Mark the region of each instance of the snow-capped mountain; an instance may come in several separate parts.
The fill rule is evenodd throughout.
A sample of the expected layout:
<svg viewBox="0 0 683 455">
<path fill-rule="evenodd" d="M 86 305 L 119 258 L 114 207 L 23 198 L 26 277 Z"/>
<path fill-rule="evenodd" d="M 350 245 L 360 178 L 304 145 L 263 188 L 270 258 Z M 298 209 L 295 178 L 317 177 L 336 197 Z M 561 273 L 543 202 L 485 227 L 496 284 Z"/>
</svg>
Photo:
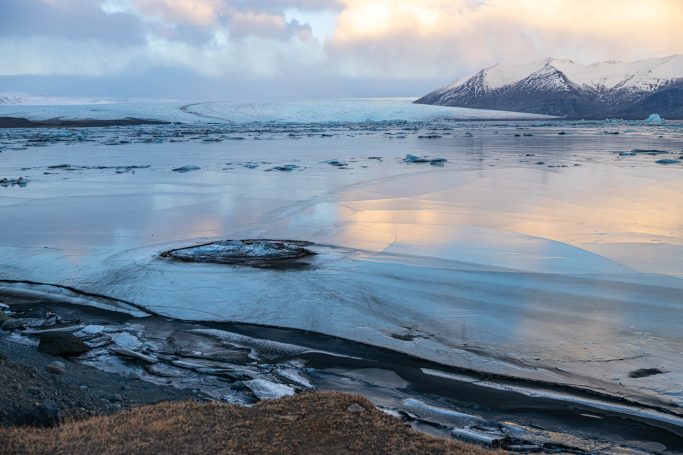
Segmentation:
<svg viewBox="0 0 683 455">
<path fill-rule="evenodd" d="M 417 103 L 526 112 L 575 118 L 603 118 L 607 117 L 644 118 L 655 112 L 666 118 L 683 118 L 683 55 L 678 54 L 667 57 L 641 60 L 628 63 L 609 61 L 583 65 L 570 60 L 550 59 L 519 65 L 496 65 L 482 70 L 471 76 L 460 79 L 415 101 Z"/>
</svg>

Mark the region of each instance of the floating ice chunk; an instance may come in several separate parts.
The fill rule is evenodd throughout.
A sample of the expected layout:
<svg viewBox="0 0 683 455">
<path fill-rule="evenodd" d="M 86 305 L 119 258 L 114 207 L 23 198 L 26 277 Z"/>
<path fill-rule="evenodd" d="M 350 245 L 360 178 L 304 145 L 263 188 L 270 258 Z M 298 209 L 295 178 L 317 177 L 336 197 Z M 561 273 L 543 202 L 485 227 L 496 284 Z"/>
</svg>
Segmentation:
<svg viewBox="0 0 683 455">
<path fill-rule="evenodd" d="M 247 162 L 243 163 L 238 163 L 239 165 L 249 169 L 254 169 L 258 167 L 259 167 L 259 165 L 258 163 L 250 162 Z"/>
<path fill-rule="evenodd" d="M 509 439 L 505 434 L 499 433 L 492 434 L 492 433 L 471 429 L 453 428 L 450 433 L 456 438 L 472 443 L 478 444 L 494 448 L 500 448 L 504 446 Z"/>
<path fill-rule="evenodd" d="M 444 158 L 431 158 L 427 156 L 422 157 L 410 154 L 406 154 L 406 155 L 403 161 L 407 163 L 428 163 L 432 165 L 441 166 L 448 160 Z"/>
<path fill-rule="evenodd" d="M 156 358 L 127 348 L 121 347 L 111 347 L 110 350 L 111 351 L 121 355 L 127 357 L 135 358 L 149 363 L 156 363 L 159 361 Z"/>
<path fill-rule="evenodd" d="M 681 163 L 681 161 L 677 159 L 661 159 L 656 161 L 657 164 L 663 165 L 676 164 Z"/>
<path fill-rule="evenodd" d="M 663 123 L 664 121 L 660 115 L 655 113 L 652 114 L 651 113 L 645 121 L 649 123 Z"/>
<path fill-rule="evenodd" d="M 83 328 L 82 328 L 80 332 L 86 335 L 94 335 L 102 333 L 104 329 L 104 326 L 100 325 L 88 325 Z"/>
<path fill-rule="evenodd" d="M 27 178 L 23 177 L 18 177 L 20 178 L 4 178 L 0 179 L 0 186 L 5 187 L 10 187 L 14 186 L 25 187 L 29 181 Z"/>
<path fill-rule="evenodd" d="M 311 389 L 314 387 L 311 383 L 307 378 L 303 376 L 299 370 L 292 368 L 278 368 L 275 374 L 281 378 L 302 388 L 307 389 Z"/>
<path fill-rule="evenodd" d="M 267 170 L 270 171 L 275 170 L 289 172 L 300 168 L 299 167 L 298 165 L 291 164 L 287 164 L 285 165 L 275 166 Z"/>
<path fill-rule="evenodd" d="M 252 380 L 244 381 L 244 384 L 249 387 L 257 398 L 261 400 L 276 399 L 295 394 L 295 390 L 287 385 L 280 384 L 263 379 L 254 379 Z"/>
<path fill-rule="evenodd" d="M 141 344 L 140 340 L 136 337 L 127 332 L 119 332 L 121 333 L 112 334 L 112 340 L 117 346 L 130 349 L 134 349 L 138 348 Z"/>
<path fill-rule="evenodd" d="M 216 338 L 225 343 L 250 348 L 259 358 L 266 359 L 276 359 L 280 357 L 305 353 L 310 352 L 319 352 L 303 346 L 255 338 L 231 332 L 215 329 L 193 329 L 188 332 L 199 334 Z"/>
<path fill-rule="evenodd" d="M 260 267 L 274 265 L 274 261 L 293 260 L 316 254 L 306 248 L 311 243 L 299 241 L 257 240 L 231 240 L 219 241 L 193 247 L 181 248 L 167 251 L 162 253 L 162 257 L 170 257 L 181 261 L 228 264 L 240 264 Z"/>
<path fill-rule="evenodd" d="M 647 155 L 654 156 L 658 155 L 669 154 L 670 152 L 662 150 L 654 149 L 634 149 L 629 152 L 619 152 L 618 154 L 621 156 L 626 156 Z"/>
<path fill-rule="evenodd" d="M 331 160 L 325 161 L 325 163 L 329 164 L 336 167 L 345 167 L 349 164 L 345 162 L 340 160 L 334 159 Z"/>
<path fill-rule="evenodd" d="M 480 417 L 437 406 L 434 406 L 417 399 L 411 398 L 406 398 L 402 403 L 407 410 L 422 419 L 446 425 L 460 427 L 476 425 L 484 427 L 490 426 L 490 423 Z"/>
<path fill-rule="evenodd" d="M 200 168 L 199 166 L 193 165 L 188 165 L 180 167 L 171 170 L 175 172 L 184 173 L 199 170 Z"/>
</svg>

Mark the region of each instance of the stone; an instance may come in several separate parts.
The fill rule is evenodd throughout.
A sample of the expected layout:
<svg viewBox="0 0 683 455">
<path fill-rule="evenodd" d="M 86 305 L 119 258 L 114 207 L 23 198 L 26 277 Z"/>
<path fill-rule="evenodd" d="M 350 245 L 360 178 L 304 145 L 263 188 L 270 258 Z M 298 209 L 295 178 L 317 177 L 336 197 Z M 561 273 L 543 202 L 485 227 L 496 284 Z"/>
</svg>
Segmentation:
<svg viewBox="0 0 683 455">
<path fill-rule="evenodd" d="M 130 371 L 128 374 L 128 379 L 131 380 L 136 380 L 140 379 L 140 375 L 137 373 L 133 371 Z"/>
<path fill-rule="evenodd" d="M 629 378 L 642 378 L 665 373 L 661 369 L 657 368 L 643 368 L 632 371 L 628 374 Z"/>
<path fill-rule="evenodd" d="M 18 319 L 10 318 L 5 321 L 0 326 L 3 330 L 13 330 L 20 329 L 24 327 L 24 323 L 20 320 Z"/>
<path fill-rule="evenodd" d="M 56 361 L 51 363 L 47 365 L 45 369 L 49 372 L 55 374 L 64 374 L 65 372 L 65 363 Z"/>
<path fill-rule="evenodd" d="M 63 332 L 57 332 L 55 333 L 46 333 L 41 335 L 39 344 L 37 349 L 41 352 L 53 355 L 57 355 L 66 357 L 71 356 L 75 356 L 83 354 L 89 351 L 90 349 L 83 341 L 71 333 Z"/>
<path fill-rule="evenodd" d="M 61 413 L 57 404 L 53 400 L 46 399 L 41 402 L 41 404 L 25 414 L 23 418 L 23 423 L 33 426 L 44 427 L 51 427 L 57 425 L 61 419 Z"/>
<path fill-rule="evenodd" d="M 347 408 L 348 411 L 354 413 L 359 413 L 364 411 L 365 409 L 360 405 L 356 403 L 354 403 Z"/>
</svg>

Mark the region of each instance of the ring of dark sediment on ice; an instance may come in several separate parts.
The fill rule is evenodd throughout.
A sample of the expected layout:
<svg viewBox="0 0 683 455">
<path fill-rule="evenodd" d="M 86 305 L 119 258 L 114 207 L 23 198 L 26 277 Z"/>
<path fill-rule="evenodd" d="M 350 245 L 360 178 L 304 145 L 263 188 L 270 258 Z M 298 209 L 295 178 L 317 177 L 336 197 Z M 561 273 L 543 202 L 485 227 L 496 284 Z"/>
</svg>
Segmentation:
<svg viewBox="0 0 683 455">
<path fill-rule="evenodd" d="M 290 240 L 252 239 L 242 240 L 222 240 L 199 245 L 168 250 L 161 253 L 162 257 L 169 258 L 185 262 L 225 264 L 232 265 L 240 265 L 256 267 L 279 267 L 296 266 L 299 259 L 315 255 L 316 253 L 307 248 L 313 244 L 313 242 Z"/>
</svg>

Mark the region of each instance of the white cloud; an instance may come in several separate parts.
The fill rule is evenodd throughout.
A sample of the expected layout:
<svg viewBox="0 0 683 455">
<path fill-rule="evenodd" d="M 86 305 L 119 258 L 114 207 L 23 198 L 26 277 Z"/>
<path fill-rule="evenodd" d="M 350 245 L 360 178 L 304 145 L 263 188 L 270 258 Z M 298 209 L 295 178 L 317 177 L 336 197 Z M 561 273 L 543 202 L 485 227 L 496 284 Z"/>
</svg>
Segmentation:
<svg viewBox="0 0 683 455">
<path fill-rule="evenodd" d="M 340 61 L 349 73 L 360 76 L 387 73 L 401 77 L 433 77 L 458 68 L 477 68 L 497 61 L 516 60 L 526 61 L 551 56 L 570 58 L 587 62 L 606 59 L 635 59 L 683 52 L 683 1 L 676 0 L 448 0 L 344 0 L 344 8 L 339 15 L 334 39 L 327 45 L 328 53 Z"/>
<path fill-rule="evenodd" d="M 162 68 L 212 78 L 255 77 L 273 80 L 317 79 L 329 85 L 365 78 L 401 81 L 448 79 L 499 61 L 526 61 L 552 56 L 587 62 L 608 59 L 635 59 L 683 52 L 683 0 L 248 0 L 97 0 L 2 0 L 4 17 L 0 16 L 0 76 L 33 75 L 115 76 Z"/>
</svg>

